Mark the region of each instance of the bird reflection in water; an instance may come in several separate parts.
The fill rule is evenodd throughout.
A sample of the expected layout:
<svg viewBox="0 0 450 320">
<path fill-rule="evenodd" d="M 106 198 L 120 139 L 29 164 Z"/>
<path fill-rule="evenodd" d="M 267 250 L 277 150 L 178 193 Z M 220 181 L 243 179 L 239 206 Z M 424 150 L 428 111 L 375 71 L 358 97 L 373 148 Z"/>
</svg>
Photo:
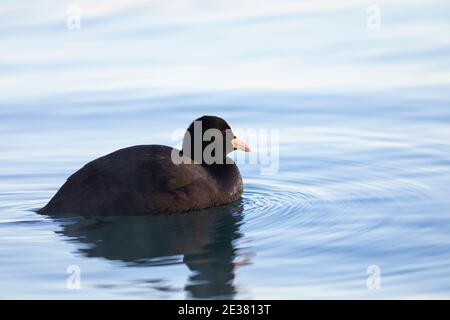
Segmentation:
<svg viewBox="0 0 450 320">
<path fill-rule="evenodd" d="M 72 242 L 80 244 L 78 251 L 86 257 L 99 257 L 114 261 L 119 261 L 128 266 L 138 266 L 147 267 L 178 263 L 182 255 L 182 262 L 192 271 L 184 288 L 192 298 L 210 298 L 214 297 L 231 298 L 236 294 L 236 288 L 234 282 L 237 252 L 236 241 L 243 236 L 239 229 L 243 219 L 242 214 L 243 207 L 242 199 L 227 206 L 177 214 L 145 216 L 111 216 L 103 218 L 96 217 L 91 219 L 79 217 L 70 219 L 70 223 L 62 223 L 62 230 L 57 231 Z M 239 265 L 245 265 L 250 263 L 249 258 Z"/>
</svg>

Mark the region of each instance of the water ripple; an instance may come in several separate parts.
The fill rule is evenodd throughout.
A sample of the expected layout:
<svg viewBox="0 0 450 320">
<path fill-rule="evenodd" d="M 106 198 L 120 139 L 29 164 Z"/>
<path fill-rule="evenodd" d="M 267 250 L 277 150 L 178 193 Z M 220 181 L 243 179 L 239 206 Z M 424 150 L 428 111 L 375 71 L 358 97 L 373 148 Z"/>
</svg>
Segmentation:
<svg viewBox="0 0 450 320">
<path fill-rule="evenodd" d="M 294 184 L 288 181 L 293 177 L 266 179 L 248 179 L 243 199 L 245 210 L 245 222 L 248 230 L 254 230 L 253 235 L 262 235 L 259 239 L 267 243 L 278 238 L 290 237 L 294 234 L 304 240 L 303 245 L 307 245 L 309 240 L 313 242 L 320 238 L 329 241 L 347 241 L 351 238 L 356 238 L 373 233 L 373 237 L 377 237 L 376 232 L 388 223 L 394 223 L 404 217 L 404 208 L 416 204 L 423 206 L 433 201 L 433 197 L 427 185 L 410 179 L 399 178 L 402 168 L 375 165 L 368 162 L 333 160 L 333 163 L 327 162 L 317 164 L 321 169 L 321 173 L 313 172 L 296 175 L 298 183 Z M 364 172 L 364 174 L 355 174 L 355 172 Z M 329 172 L 330 168 L 334 175 Z"/>
</svg>

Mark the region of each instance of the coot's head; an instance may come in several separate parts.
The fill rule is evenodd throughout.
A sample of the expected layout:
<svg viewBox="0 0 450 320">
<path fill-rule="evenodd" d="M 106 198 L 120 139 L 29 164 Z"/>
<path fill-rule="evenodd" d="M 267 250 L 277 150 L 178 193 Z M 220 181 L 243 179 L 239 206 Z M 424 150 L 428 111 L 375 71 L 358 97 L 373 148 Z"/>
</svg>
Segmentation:
<svg viewBox="0 0 450 320">
<path fill-rule="evenodd" d="M 188 128 L 184 137 L 182 150 L 183 154 L 198 163 L 209 165 L 214 164 L 224 164 L 226 160 L 227 154 L 235 150 L 241 150 L 246 152 L 250 152 L 249 146 L 244 142 L 235 136 L 229 124 L 222 118 L 215 116 L 209 116 L 205 115 L 193 121 Z"/>
</svg>

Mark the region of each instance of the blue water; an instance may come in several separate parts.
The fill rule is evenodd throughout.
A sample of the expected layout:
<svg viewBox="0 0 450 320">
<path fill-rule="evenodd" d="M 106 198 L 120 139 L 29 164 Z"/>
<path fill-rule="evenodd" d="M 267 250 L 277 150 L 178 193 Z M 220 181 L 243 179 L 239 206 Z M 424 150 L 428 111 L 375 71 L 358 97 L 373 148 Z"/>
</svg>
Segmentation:
<svg viewBox="0 0 450 320">
<path fill-rule="evenodd" d="M 82 13 L 80 29 L 66 28 L 68 1 L 2 1 L 0 13 L 0 298 L 38 299 L 117 298 L 157 299 L 194 298 L 318 298 L 367 299 L 450 298 L 450 23 L 450 7 L 447 1 L 429 1 L 423 4 L 414 1 L 376 2 L 381 13 L 379 29 L 366 26 L 368 1 L 190 1 L 76 1 Z M 177 146 L 171 134 L 205 113 L 223 116 L 235 129 L 280 130 L 278 170 L 269 176 L 261 173 L 262 164 L 238 159 L 245 190 L 241 201 L 225 207 L 175 215 L 114 217 L 95 220 L 75 216 L 55 218 L 40 215 L 32 211 L 45 205 L 69 175 L 89 161 L 125 146 L 156 143 Z M 70 265 L 79 268 L 80 289 L 72 289 L 66 282 L 72 276 Z M 251 145 L 257 155 L 263 147 Z"/>
</svg>

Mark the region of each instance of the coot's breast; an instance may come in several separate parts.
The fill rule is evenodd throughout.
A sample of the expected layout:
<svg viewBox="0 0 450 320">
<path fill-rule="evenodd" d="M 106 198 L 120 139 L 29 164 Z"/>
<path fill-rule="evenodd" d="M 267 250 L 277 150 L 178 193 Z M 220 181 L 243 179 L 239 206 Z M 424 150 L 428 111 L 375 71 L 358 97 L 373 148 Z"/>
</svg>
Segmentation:
<svg viewBox="0 0 450 320">
<path fill-rule="evenodd" d="M 213 169 L 197 164 L 174 164 L 171 158 L 172 148 L 158 145 L 140 145 L 119 150 L 90 162 L 71 176 L 51 200 L 40 212 L 46 214 L 70 213 L 90 215 L 127 214 L 147 214 L 181 212 L 226 204 L 236 200 L 241 196 L 243 190 L 241 177 L 236 164 L 218 165 Z"/>
</svg>

